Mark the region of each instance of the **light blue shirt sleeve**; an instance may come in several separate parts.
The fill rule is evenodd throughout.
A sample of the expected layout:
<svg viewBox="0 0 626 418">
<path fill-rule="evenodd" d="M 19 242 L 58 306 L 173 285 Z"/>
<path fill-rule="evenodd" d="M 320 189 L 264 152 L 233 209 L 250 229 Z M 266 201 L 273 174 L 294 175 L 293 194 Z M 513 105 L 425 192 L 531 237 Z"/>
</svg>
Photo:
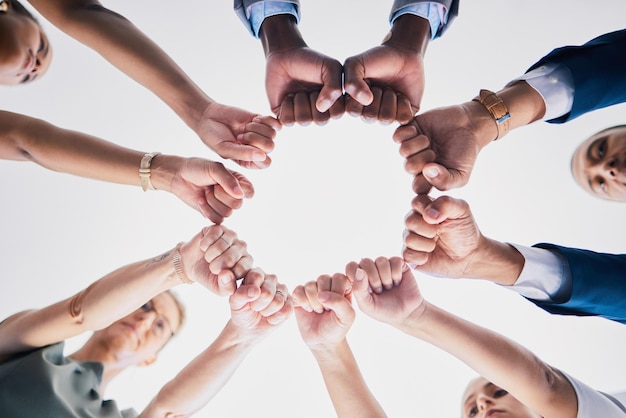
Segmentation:
<svg viewBox="0 0 626 418">
<path fill-rule="evenodd" d="M 524 256 L 525 262 L 521 273 L 515 284 L 511 286 L 503 286 L 518 293 L 527 298 L 543 302 L 552 302 L 556 296 L 569 289 L 571 278 L 568 271 L 563 269 L 563 264 L 558 255 L 551 251 L 545 249 L 532 247 L 527 247 L 515 244 L 509 244 L 514 247 Z"/>
<path fill-rule="evenodd" d="M 510 82 L 508 86 L 517 81 L 524 80 L 541 95 L 545 102 L 546 110 L 543 120 L 551 120 L 562 116 L 569 113 L 572 108 L 574 97 L 574 84 L 571 72 L 567 67 L 561 65 L 552 64 L 539 67 Z"/>
<path fill-rule="evenodd" d="M 390 25 L 399 17 L 405 14 L 410 14 L 418 16 L 428 20 L 430 25 L 431 33 L 431 40 L 436 38 L 440 28 L 447 22 L 448 16 L 448 11 L 446 7 L 439 3 L 431 2 L 420 3 L 406 6 L 393 13 L 390 19 Z"/>
<path fill-rule="evenodd" d="M 255 37 L 259 39 L 259 34 L 260 28 L 265 18 L 276 15 L 283 14 L 290 14 L 294 16 L 299 23 L 300 17 L 299 10 L 296 4 L 287 2 L 269 1 L 261 1 L 252 4 L 246 11 L 246 16 L 249 20 Z"/>
</svg>

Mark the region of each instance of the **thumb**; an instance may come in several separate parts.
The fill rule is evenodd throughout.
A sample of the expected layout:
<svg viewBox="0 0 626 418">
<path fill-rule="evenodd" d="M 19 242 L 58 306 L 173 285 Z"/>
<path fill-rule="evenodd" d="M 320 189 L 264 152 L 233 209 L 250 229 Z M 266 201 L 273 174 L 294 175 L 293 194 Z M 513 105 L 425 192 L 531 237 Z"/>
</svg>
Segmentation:
<svg viewBox="0 0 626 418">
<path fill-rule="evenodd" d="M 219 295 L 233 295 L 236 290 L 236 278 L 234 274 L 231 270 L 224 270 L 219 273 L 217 277 L 218 281 L 218 285 Z"/>
<path fill-rule="evenodd" d="M 467 177 L 456 170 L 450 170 L 440 164 L 432 163 L 428 163 L 423 167 L 422 173 L 425 179 L 433 186 L 439 190 L 442 191 L 463 186 L 467 183 Z"/>
<path fill-rule="evenodd" d="M 233 141 L 224 140 L 217 145 L 214 150 L 223 158 L 231 159 L 236 161 L 253 162 L 262 162 L 266 160 L 267 156 L 265 152 L 253 146 L 244 144 L 240 144 Z"/>
<path fill-rule="evenodd" d="M 367 309 L 373 302 L 373 298 L 369 290 L 369 286 L 368 277 L 366 272 L 360 268 L 357 268 L 354 279 L 354 282 L 352 288 L 352 294 L 357 303 L 359 307 L 362 311 Z"/>
<path fill-rule="evenodd" d="M 322 80 L 323 86 L 318 96 L 316 103 L 316 107 L 318 111 L 323 113 L 330 109 L 333 104 L 343 95 L 342 82 L 342 67 L 340 63 L 334 60 L 324 62 L 321 70 L 322 72 Z"/>
<path fill-rule="evenodd" d="M 228 194 L 234 198 L 240 199 L 244 197 L 245 193 L 241 186 L 237 177 L 227 169 L 221 164 L 212 164 L 208 166 L 209 170 L 209 176 L 214 180 L 216 184 L 220 185 Z"/>
<path fill-rule="evenodd" d="M 355 313 L 353 308 L 347 299 L 341 294 L 329 291 L 321 291 L 318 295 L 318 300 L 322 303 L 323 307 L 333 311 L 339 319 L 341 323 L 351 323 L 355 317 Z"/>
<path fill-rule="evenodd" d="M 362 105 L 367 106 L 371 104 L 373 100 L 373 94 L 369 86 L 365 81 L 365 68 L 359 60 L 349 58 L 344 65 L 344 82 L 345 90 L 348 94 Z"/>
</svg>

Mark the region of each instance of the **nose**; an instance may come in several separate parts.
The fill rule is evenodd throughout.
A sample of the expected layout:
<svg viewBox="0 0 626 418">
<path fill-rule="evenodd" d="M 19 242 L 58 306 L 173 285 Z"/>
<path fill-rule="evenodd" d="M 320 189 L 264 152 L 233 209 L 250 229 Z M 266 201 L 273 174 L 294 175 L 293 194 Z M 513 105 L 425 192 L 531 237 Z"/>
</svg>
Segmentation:
<svg viewBox="0 0 626 418">
<path fill-rule="evenodd" d="M 152 311 L 144 312 L 139 314 L 136 320 L 137 328 L 137 332 L 145 332 L 149 330 L 152 326 L 157 317 L 156 312 Z"/>
<path fill-rule="evenodd" d="M 479 395 L 477 398 L 477 405 L 478 409 L 482 412 L 486 411 L 489 407 L 493 406 L 493 402 L 491 398 L 489 396 L 483 395 Z"/>
<path fill-rule="evenodd" d="M 616 175 L 616 163 L 615 158 L 611 158 L 604 164 L 603 169 L 606 175 L 610 176 L 611 177 L 615 177 Z"/>
</svg>

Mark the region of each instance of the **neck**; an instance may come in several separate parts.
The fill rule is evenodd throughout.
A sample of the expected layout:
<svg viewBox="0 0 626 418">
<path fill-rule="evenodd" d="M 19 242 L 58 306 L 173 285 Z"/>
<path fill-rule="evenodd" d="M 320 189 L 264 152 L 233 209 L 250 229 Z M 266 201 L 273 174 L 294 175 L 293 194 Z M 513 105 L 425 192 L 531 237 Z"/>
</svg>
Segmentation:
<svg viewBox="0 0 626 418">
<path fill-rule="evenodd" d="M 102 380 L 100 386 L 102 393 L 104 393 L 109 382 L 130 365 L 124 364 L 107 347 L 97 343 L 90 339 L 87 343 L 78 350 L 70 355 L 68 357 L 74 360 L 84 362 L 99 362 L 103 364 Z"/>
</svg>

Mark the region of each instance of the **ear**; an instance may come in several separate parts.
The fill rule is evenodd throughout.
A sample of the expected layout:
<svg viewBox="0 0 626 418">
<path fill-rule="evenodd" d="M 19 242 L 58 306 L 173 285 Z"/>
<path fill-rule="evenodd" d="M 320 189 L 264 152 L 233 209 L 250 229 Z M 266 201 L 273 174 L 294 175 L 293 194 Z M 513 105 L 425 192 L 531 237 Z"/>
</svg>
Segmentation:
<svg viewBox="0 0 626 418">
<path fill-rule="evenodd" d="M 152 365 L 157 360 L 157 356 L 156 354 L 138 363 L 138 366 L 143 367 Z"/>
</svg>

